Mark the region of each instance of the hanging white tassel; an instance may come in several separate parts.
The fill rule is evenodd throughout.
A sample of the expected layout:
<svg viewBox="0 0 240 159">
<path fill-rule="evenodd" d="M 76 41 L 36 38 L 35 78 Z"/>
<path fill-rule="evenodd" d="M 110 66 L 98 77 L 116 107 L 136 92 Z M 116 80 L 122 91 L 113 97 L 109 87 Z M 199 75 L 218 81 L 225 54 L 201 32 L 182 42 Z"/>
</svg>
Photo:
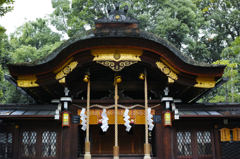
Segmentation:
<svg viewBox="0 0 240 159">
<path fill-rule="evenodd" d="M 153 119 L 153 115 L 151 113 L 151 108 L 148 108 L 148 119 L 147 117 L 148 124 L 148 128 L 151 132 L 152 131 L 154 127 L 153 121 L 152 117 Z"/>
<path fill-rule="evenodd" d="M 109 127 L 108 124 L 109 117 L 108 119 L 106 112 L 106 109 L 103 109 L 102 116 L 101 114 L 102 118 L 102 124 L 101 128 L 103 132 L 106 132 Z"/>
<path fill-rule="evenodd" d="M 130 120 L 129 122 L 130 116 L 128 115 L 129 111 L 128 109 L 125 109 L 124 115 L 124 119 L 125 123 L 124 124 L 126 127 L 126 131 L 129 132 L 132 126 L 130 124 Z"/>
<path fill-rule="evenodd" d="M 82 108 L 82 110 L 80 114 L 81 123 L 82 127 L 81 128 L 84 132 L 86 129 L 87 125 L 86 124 L 86 120 L 87 116 L 85 115 L 86 109 L 84 108 Z"/>
</svg>

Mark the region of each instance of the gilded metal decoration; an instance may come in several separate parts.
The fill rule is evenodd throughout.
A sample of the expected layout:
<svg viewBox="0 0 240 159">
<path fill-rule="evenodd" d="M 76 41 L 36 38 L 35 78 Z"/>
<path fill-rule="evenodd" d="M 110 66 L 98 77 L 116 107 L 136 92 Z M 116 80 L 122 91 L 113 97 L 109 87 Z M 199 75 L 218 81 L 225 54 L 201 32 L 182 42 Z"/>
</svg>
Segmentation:
<svg viewBox="0 0 240 159">
<path fill-rule="evenodd" d="M 65 83 L 66 81 L 65 77 L 64 77 L 58 81 L 60 82 L 58 83 Z"/>
<path fill-rule="evenodd" d="M 36 82 L 36 80 L 17 80 L 17 83 L 19 87 L 38 87 L 39 86 Z"/>
<path fill-rule="evenodd" d="M 93 61 L 95 61 L 98 63 L 110 68 L 114 71 L 120 71 L 125 67 L 129 66 L 138 62 L 139 61 L 141 61 L 140 57 L 142 54 L 142 50 L 134 49 L 126 49 L 110 48 L 107 48 L 103 49 L 95 49 L 91 50 L 92 54 L 94 57 Z"/>
<path fill-rule="evenodd" d="M 204 78 L 198 77 L 196 80 L 197 83 L 193 86 L 195 87 L 202 88 L 211 88 L 215 87 L 216 81 L 213 79 L 208 78 Z"/>
<path fill-rule="evenodd" d="M 27 87 L 25 88 L 30 87 L 38 87 L 39 85 L 37 82 L 36 84 L 37 78 L 35 75 L 30 75 L 32 76 L 19 76 L 17 81 L 17 85 L 20 87 Z"/>
<path fill-rule="evenodd" d="M 61 71 L 60 69 L 60 72 L 57 73 L 55 78 L 57 79 L 55 80 L 59 80 L 60 83 L 65 83 L 65 77 L 71 72 L 75 69 L 78 63 L 77 61 L 74 61 L 64 67 Z"/>
<path fill-rule="evenodd" d="M 177 80 L 178 78 L 177 74 L 174 72 L 173 71 L 173 70 L 163 63 L 159 61 L 157 61 L 156 64 L 159 69 L 167 76 L 171 79 L 173 80 Z"/>
<path fill-rule="evenodd" d="M 168 83 L 174 83 L 174 80 L 172 78 L 168 77 Z"/>
</svg>

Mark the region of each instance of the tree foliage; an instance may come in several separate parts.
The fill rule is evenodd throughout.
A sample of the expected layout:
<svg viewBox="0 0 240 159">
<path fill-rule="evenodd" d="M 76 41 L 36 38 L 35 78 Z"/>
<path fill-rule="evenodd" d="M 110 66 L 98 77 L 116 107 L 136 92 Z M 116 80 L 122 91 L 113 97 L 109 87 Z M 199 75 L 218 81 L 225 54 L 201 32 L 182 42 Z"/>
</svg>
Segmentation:
<svg viewBox="0 0 240 159">
<path fill-rule="evenodd" d="M 239 73 L 240 63 L 240 37 L 237 37 L 231 44 L 230 46 L 225 48 L 222 53 L 221 55 L 222 59 L 217 61 L 213 63 L 215 64 L 219 64 L 226 65 L 225 71 L 223 77 L 227 78 L 229 80 L 228 81 L 214 92 L 205 98 L 204 100 L 208 102 L 240 102 L 240 77 Z"/>
<path fill-rule="evenodd" d="M 221 54 L 224 48 L 230 46 L 232 41 L 233 42 L 236 38 L 236 37 L 240 36 L 240 1 L 238 0 L 194 0 L 195 4 L 197 5 L 199 9 L 201 9 L 205 20 L 208 24 L 204 30 L 204 34 L 201 41 L 206 47 L 207 49 L 211 54 L 209 54 L 212 62 L 221 59 Z"/>
<path fill-rule="evenodd" d="M 128 14 L 139 20 L 140 24 L 140 29 L 150 32 L 171 42 L 181 51 L 195 60 L 202 62 L 222 64 L 227 65 L 224 76 L 229 79 L 228 82 L 207 97 L 202 100 L 212 102 L 240 102 L 239 92 L 240 86 L 239 80 L 240 46 L 240 0 L 144 0 L 126 0 L 120 4 L 120 8 L 128 5 L 129 9 Z M 3 74 L 7 73 L 6 68 L 6 64 L 10 62 L 13 63 L 38 62 L 36 60 L 45 57 L 63 42 L 60 38 L 70 38 L 76 36 L 84 36 L 89 28 L 94 30 L 94 19 L 108 15 L 107 9 L 109 5 L 113 9 L 115 3 L 120 2 L 117 0 L 52 0 L 52 4 L 54 11 L 48 19 L 38 19 L 26 23 L 20 27 L 9 37 L 4 33 L 5 29 L 0 26 L 0 86 L 3 93 L 0 92 L 0 98 L 4 102 L 25 102 L 29 100 L 25 97 L 3 79 Z M 13 0 L 2 0 L 0 3 L 0 17 L 8 11 L 12 9 Z M 52 31 L 53 25 L 58 32 Z"/>
<path fill-rule="evenodd" d="M 174 4 L 172 0 L 158 0 L 154 1 L 136 0 L 126 0 L 120 7 L 127 5 L 131 8 L 129 12 L 132 16 L 139 20 L 141 29 L 154 33 L 155 35 L 163 37 L 171 42 L 179 49 L 185 50 L 186 52 L 190 54 L 194 57 L 195 54 L 191 54 L 197 49 L 193 46 L 190 51 L 188 48 L 184 48 L 197 39 L 198 39 L 199 33 L 200 28 L 204 25 L 204 20 L 201 12 L 191 0 L 174 0 Z M 101 0 L 71 0 L 73 1 L 65 0 L 52 0 L 53 8 L 55 9 L 52 15 L 52 24 L 60 31 L 66 34 L 71 37 L 75 35 L 83 34 L 87 31 L 85 26 L 89 26 L 94 29 L 94 20 L 100 17 L 107 15 L 107 7 L 111 5 L 111 9 L 117 1 Z"/>
<path fill-rule="evenodd" d="M 33 62 L 38 59 L 40 59 L 48 54 L 56 48 L 61 43 L 60 41 L 61 35 L 52 31 L 48 25 L 47 20 L 43 19 L 36 19 L 36 21 L 31 21 L 26 23 L 22 26 L 17 29 L 15 33 L 11 35 L 10 40 L 11 46 L 12 46 L 10 54 L 11 54 L 12 58 L 11 58 L 13 63 L 18 63 Z"/>
<path fill-rule="evenodd" d="M 1 64 L 5 67 L 8 62 L 15 63 L 32 63 L 46 56 L 50 53 L 61 44 L 61 35 L 52 31 L 48 24 L 48 21 L 45 19 L 36 19 L 36 21 L 31 21 L 26 23 L 17 29 L 10 37 L 9 42 L 6 35 L 4 33 L 3 36 L 6 37 L 1 40 L 5 42 L 0 42 L 3 46 L 3 54 L 0 50 L 0 56 L 4 57 L 0 59 Z M 23 94 L 14 86 L 10 84 L 3 80 L 2 84 L 2 88 L 3 94 L 2 99 L 2 103 L 6 102 L 9 103 L 19 103 L 29 102 L 30 98 L 24 94 Z M 8 73 L 5 69 L 3 73 Z"/>
<path fill-rule="evenodd" d="M 12 6 L 14 2 L 14 0 L 0 0 L 0 16 L 4 16 L 5 14 L 13 9 L 13 6 Z"/>
</svg>

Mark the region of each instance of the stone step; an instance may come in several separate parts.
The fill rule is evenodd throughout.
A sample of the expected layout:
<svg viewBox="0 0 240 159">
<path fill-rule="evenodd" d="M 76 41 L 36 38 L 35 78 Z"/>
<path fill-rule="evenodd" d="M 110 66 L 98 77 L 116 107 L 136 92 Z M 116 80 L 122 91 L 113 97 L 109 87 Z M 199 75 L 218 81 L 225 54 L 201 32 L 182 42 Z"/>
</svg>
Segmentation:
<svg viewBox="0 0 240 159">
<path fill-rule="evenodd" d="M 126 155 L 122 156 L 120 155 L 119 159 L 142 159 L 145 157 L 142 155 L 128 155 L 124 156 Z M 92 157 L 90 158 L 95 159 L 113 159 L 113 156 L 111 155 L 92 155 Z M 80 157 L 77 159 L 84 159 L 84 157 Z M 152 159 L 157 159 L 154 157 L 152 157 Z"/>
</svg>

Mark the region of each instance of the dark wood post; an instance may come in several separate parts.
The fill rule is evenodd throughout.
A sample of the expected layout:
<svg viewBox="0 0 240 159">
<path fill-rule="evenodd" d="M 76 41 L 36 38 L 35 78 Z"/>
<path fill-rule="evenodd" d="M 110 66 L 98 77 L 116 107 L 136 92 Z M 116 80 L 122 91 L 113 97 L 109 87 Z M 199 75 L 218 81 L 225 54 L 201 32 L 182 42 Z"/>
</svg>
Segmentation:
<svg viewBox="0 0 240 159">
<path fill-rule="evenodd" d="M 21 138 L 19 131 L 19 124 L 14 124 L 12 129 L 14 130 L 12 130 L 13 134 L 13 157 L 14 159 L 18 159 L 21 155 L 20 152 L 20 148 L 21 146 L 19 145 L 19 141 Z"/>
<path fill-rule="evenodd" d="M 76 122 L 75 124 L 71 124 L 71 131 L 72 135 L 71 136 L 71 159 L 77 159 L 78 145 L 78 139 L 79 141 L 78 136 L 78 125 Z M 72 107 L 72 106 L 70 107 L 73 115 L 77 115 L 77 109 Z"/>
<path fill-rule="evenodd" d="M 173 131 L 171 130 L 174 130 L 170 127 L 163 127 L 163 145 L 162 145 L 164 148 L 164 159 L 173 159 L 174 155 L 173 157 Z"/>
<path fill-rule="evenodd" d="M 70 159 L 71 157 L 71 150 L 72 134 L 72 127 L 73 127 L 71 123 L 70 127 L 63 127 L 62 130 L 62 151 L 61 149 L 62 153 L 62 157 L 60 158 L 65 159 Z"/>
<path fill-rule="evenodd" d="M 163 139 L 163 134 L 162 132 L 163 128 L 162 123 L 156 123 L 155 126 L 156 126 L 155 129 L 155 147 L 157 159 L 164 159 L 163 157 L 163 153 L 164 149 L 163 142 L 162 143 Z M 155 112 L 156 115 L 161 115 L 162 110 L 161 109 L 157 109 Z"/>
</svg>

